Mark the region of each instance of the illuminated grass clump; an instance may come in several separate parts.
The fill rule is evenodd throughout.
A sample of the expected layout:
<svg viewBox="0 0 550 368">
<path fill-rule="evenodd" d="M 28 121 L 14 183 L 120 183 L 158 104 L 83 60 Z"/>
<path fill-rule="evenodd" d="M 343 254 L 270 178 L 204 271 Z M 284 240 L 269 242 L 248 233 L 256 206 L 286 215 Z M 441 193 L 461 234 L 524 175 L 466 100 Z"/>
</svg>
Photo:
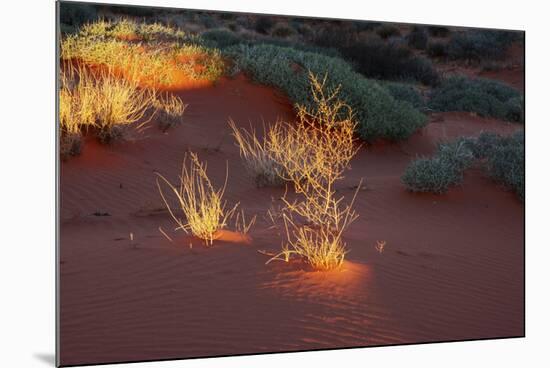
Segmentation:
<svg viewBox="0 0 550 368">
<path fill-rule="evenodd" d="M 75 141 L 84 131 L 93 130 L 99 138 L 108 142 L 121 133 L 124 128 L 137 123 L 138 127 L 146 123 L 152 116 L 151 109 L 157 99 L 154 91 L 140 88 L 134 83 L 114 76 L 106 72 L 92 72 L 84 68 L 75 69 L 69 68 L 61 73 L 61 86 L 59 94 L 59 109 L 60 127 L 62 138 L 62 145 L 70 141 Z M 73 146 L 66 149 L 62 154 L 75 154 Z"/>
<path fill-rule="evenodd" d="M 224 185 L 221 189 L 215 189 L 207 175 L 206 164 L 199 161 L 198 156 L 194 153 L 190 153 L 189 160 L 187 154 L 184 159 L 178 188 L 158 172 L 157 184 L 162 199 L 171 216 L 177 225 L 176 230 L 182 230 L 204 240 L 207 245 L 212 245 L 213 241 L 218 238 L 220 230 L 226 227 L 228 221 L 236 210 L 238 204 L 229 210 L 226 209 L 226 202 L 222 201 L 227 181 L 227 173 Z M 164 193 L 161 183 L 164 183 L 177 198 L 178 206 L 185 218 L 180 218 L 175 214 Z"/>
<path fill-rule="evenodd" d="M 275 137 L 279 135 L 278 131 L 282 128 L 282 124 L 277 122 L 268 128 L 267 132 L 264 128 L 264 139 L 260 140 L 256 135 L 254 129 L 250 132 L 244 129 L 237 128 L 234 122 L 230 119 L 229 124 L 233 132 L 232 134 L 235 138 L 240 150 L 240 156 L 244 161 L 246 169 L 254 179 L 258 187 L 271 186 L 278 186 L 283 185 L 285 181 L 281 174 L 283 169 L 281 165 L 274 159 L 273 154 L 269 149 L 271 143 L 269 141 L 270 137 Z"/>
<path fill-rule="evenodd" d="M 185 110 L 187 107 L 180 98 L 171 94 L 167 94 L 165 95 L 160 95 L 155 102 L 155 106 L 158 110 L 157 120 L 162 130 L 165 131 L 169 128 L 176 125 L 180 123 Z"/>
<path fill-rule="evenodd" d="M 200 38 L 187 34 L 183 31 L 156 23 L 152 24 L 139 23 L 124 19 L 113 22 L 107 21 L 100 21 L 85 25 L 76 34 L 67 36 L 62 40 L 61 49 L 61 58 L 68 61 L 85 63 L 89 65 L 100 66 L 131 81 L 139 82 L 143 86 L 156 86 L 169 87 L 173 84 L 184 79 L 188 81 L 213 81 L 219 78 L 223 72 L 223 62 L 219 50 L 202 46 Z"/>
</svg>

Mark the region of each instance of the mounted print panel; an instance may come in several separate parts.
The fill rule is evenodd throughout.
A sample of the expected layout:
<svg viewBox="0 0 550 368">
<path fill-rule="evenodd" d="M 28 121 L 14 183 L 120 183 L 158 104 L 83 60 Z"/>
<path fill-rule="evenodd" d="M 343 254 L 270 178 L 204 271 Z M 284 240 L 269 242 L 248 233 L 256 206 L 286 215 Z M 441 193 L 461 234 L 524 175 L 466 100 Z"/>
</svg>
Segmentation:
<svg viewBox="0 0 550 368">
<path fill-rule="evenodd" d="M 524 32 L 396 23 L 82 3 L 58 2 L 58 266 L 58 364 L 62 366 L 333 349 L 524 336 Z"/>
</svg>

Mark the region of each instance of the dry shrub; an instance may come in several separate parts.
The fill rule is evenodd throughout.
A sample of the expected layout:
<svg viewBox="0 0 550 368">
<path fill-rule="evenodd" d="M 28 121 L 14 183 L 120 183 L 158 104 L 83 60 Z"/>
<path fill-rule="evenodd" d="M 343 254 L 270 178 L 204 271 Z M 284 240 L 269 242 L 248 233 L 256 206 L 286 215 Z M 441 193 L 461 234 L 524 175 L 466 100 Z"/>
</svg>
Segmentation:
<svg viewBox="0 0 550 368">
<path fill-rule="evenodd" d="M 85 68 L 63 70 L 61 76 L 61 86 L 59 98 L 61 131 L 66 134 L 79 135 L 84 130 L 94 128 L 100 138 L 105 141 L 109 141 L 120 135 L 124 128 L 136 123 L 138 128 L 147 122 L 153 114 L 148 114 L 151 110 L 156 99 L 156 93 L 151 90 L 139 88 L 136 84 L 123 79 L 119 79 L 107 72 L 92 72 Z"/>
<path fill-rule="evenodd" d="M 226 202 L 222 201 L 227 181 L 228 172 L 226 172 L 226 179 L 222 189 L 215 189 L 207 175 L 207 165 L 199 161 L 198 157 L 195 153 L 191 153 L 185 157 L 182 166 L 179 187 L 172 185 L 168 179 L 158 173 L 157 184 L 162 199 L 171 216 L 177 225 L 176 230 L 182 230 L 204 240 L 207 245 L 211 245 L 218 235 L 219 230 L 223 229 L 235 211 L 238 204 L 229 210 L 226 209 Z M 176 216 L 162 189 L 161 182 L 167 185 L 170 190 L 177 197 L 179 208 L 185 219 Z"/>
<path fill-rule="evenodd" d="M 298 124 L 281 123 L 277 129 L 268 131 L 267 148 L 273 158 L 281 167 L 279 174 L 283 179 L 292 182 L 297 198 L 292 198 L 286 193 L 282 198 L 283 204 L 282 217 L 287 238 L 287 243 L 281 252 L 270 260 L 279 259 L 288 260 L 293 254 L 301 257 L 315 269 L 326 270 L 340 267 L 347 251 L 343 237 L 344 232 L 357 216 L 352 207 L 357 191 L 349 204 L 344 204 L 344 197 L 336 195 L 335 183 L 343 177 L 343 173 L 349 166 L 349 162 L 358 150 L 353 134 L 356 123 L 351 108 L 338 98 L 339 87 L 331 91 L 325 92 L 326 76 L 320 81 L 310 72 L 311 93 L 316 109 L 310 110 L 302 106 L 298 107 Z"/>
<path fill-rule="evenodd" d="M 183 103 L 183 101 L 177 96 L 170 94 L 160 95 L 155 102 L 155 106 L 158 110 L 158 114 L 157 119 L 162 130 L 165 131 L 169 128 L 176 125 L 180 123 L 185 110 L 188 105 Z"/>
<path fill-rule="evenodd" d="M 260 141 L 252 128 L 251 132 L 244 129 L 237 128 L 234 122 L 230 119 L 229 124 L 240 150 L 240 157 L 244 160 L 245 166 L 250 175 L 254 178 L 255 182 L 258 187 L 271 186 L 278 186 L 283 184 L 284 180 L 280 174 L 282 168 L 274 159 L 272 153 L 268 148 L 270 144 L 266 139 L 272 136 L 276 136 L 279 134 L 272 134 L 282 127 L 281 123 L 277 122 L 269 128 L 269 134 L 264 127 L 264 140 Z"/>
</svg>

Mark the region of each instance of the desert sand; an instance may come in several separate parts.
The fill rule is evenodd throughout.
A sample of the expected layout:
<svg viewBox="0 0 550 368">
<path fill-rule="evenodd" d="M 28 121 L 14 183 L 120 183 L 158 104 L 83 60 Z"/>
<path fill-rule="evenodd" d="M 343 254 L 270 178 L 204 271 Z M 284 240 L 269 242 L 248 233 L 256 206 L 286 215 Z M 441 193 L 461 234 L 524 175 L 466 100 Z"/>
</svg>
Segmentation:
<svg viewBox="0 0 550 368">
<path fill-rule="evenodd" d="M 266 210 L 282 196 L 284 188 L 255 188 L 254 180 L 247 175 L 227 122 L 231 117 L 238 126 L 258 128 L 277 119 L 293 119 L 293 108 L 286 98 L 272 89 L 252 83 L 243 75 L 223 79 L 214 86 L 175 91 L 189 106 L 180 125 L 163 133 L 152 122 L 148 130 L 128 141 L 106 147 L 89 138 L 81 155 L 61 164 L 60 340 L 62 365 L 207 356 L 518 336 L 524 335 L 524 207 L 514 194 L 497 186 L 478 169 L 467 171 L 464 184 L 443 195 L 408 193 L 399 180 L 407 164 L 418 155 L 431 155 L 440 140 L 487 131 L 510 133 L 523 127 L 465 113 L 443 113 L 432 115 L 429 125 L 402 144 L 378 143 L 362 147 L 337 190 L 349 198 L 362 177 L 364 181 L 354 204 L 360 216 L 344 236 L 350 251 L 341 270 L 315 273 L 295 263 L 271 262 L 260 251 L 277 252 L 283 238 L 266 218 Z M 208 249 L 202 241 L 185 234 L 172 232 L 173 223 L 161 201 L 155 181 L 155 171 L 175 180 L 186 150 L 192 150 L 208 163 L 208 173 L 215 185 L 224 185 L 226 163 L 230 169 L 225 197 L 230 205 L 239 201 L 247 216 L 259 216 L 247 239 L 228 231 Z M 376 248 L 377 241 L 387 242 L 382 252 Z M 160 233 L 159 226 L 172 237 L 173 243 Z"/>
</svg>

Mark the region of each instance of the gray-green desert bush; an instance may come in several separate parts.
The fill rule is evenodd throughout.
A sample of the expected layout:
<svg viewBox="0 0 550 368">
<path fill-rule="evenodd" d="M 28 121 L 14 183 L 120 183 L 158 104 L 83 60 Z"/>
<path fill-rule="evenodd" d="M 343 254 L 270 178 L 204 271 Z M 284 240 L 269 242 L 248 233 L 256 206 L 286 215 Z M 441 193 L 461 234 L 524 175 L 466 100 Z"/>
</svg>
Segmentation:
<svg viewBox="0 0 550 368">
<path fill-rule="evenodd" d="M 492 117 L 505 120 L 517 122 L 523 122 L 523 101 L 519 91 L 503 83 L 486 79 L 471 79 L 461 76 L 454 76 L 445 80 L 432 92 L 429 107 L 437 111 L 462 111 L 473 112 L 484 117 Z"/>
<path fill-rule="evenodd" d="M 508 136 L 502 136 L 494 133 L 486 132 L 481 133 L 478 138 L 461 137 L 453 141 L 440 145 L 436 154 L 431 158 L 422 158 L 412 161 L 406 169 L 401 179 L 406 188 L 413 192 L 445 193 L 451 185 L 461 184 L 464 171 L 473 165 L 476 159 L 480 161 L 488 174 L 494 181 L 515 192 L 520 200 L 524 201 L 525 191 L 525 157 L 524 132 L 520 131 Z"/>
<path fill-rule="evenodd" d="M 422 192 L 443 193 L 447 192 L 450 186 L 460 183 L 462 179 L 462 175 L 450 163 L 443 159 L 437 157 L 435 158 L 420 158 L 410 163 L 401 178 L 401 180 L 408 190 L 414 192 Z"/>
<path fill-rule="evenodd" d="M 410 103 L 414 108 L 422 110 L 426 107 L 426 102 L 421 94 L 417 88 L 412 85 L 403 83 L 393 82 L 386 82 L 382 84 L 388 91 L 396 100 Z"/>
<path fill-rule="evenodd" d="M 202 39 L 208 44 L 210 44 L 215 47 L 222 48 L 229 47 L 238 44 L 242 42 L 242 38 L 237 35 L 236 33 L 226 29 L 220 28 L 222 29 L 213 29 L 205 31 L 201 35 Z"/>
<path fill-rule="evenodd" d="M 520 200 L 524 201 L 525 193 L 525 155 L 524 132 L 520 131 L 508 137 L 498 137 L 495 141 L 494 145 L 486 151 L 486 166 L 489 176 L 498 183 L 515 192 Z"/>
<path fill-rule="evenodd" d="M 475 144 L 475 140 L 469 138 L 461 137 L 451 142 L 439 144 L 437 155 L 441 160 L 445 161 L 457 171 L 461 172 L 471 166 L 474 160 L 474 155 L 472 149 Z"/>
<path fill-rule="evenodd" d="M 318 32 L 313 41 L 315 45 L 338 50 L 343 57 L 354 65 L 355 69 L 366 77 L 386 80 L 409 81 L 417 81 L 426 85 L 436 85 L 439 81 L 439 75 L 428 58 L 416 55 L 402 42 L 398 40 L 384 41 L 372 36 L 364 38 L 352 33 L 336 32 L 328 27 Z"/>
<path fill-rule="evenodd" d="M 280 89 L 296 104 L 308 107 L 314 107 L 309 90 L 308 70 L 320 77 L 328 74 L 327 88 L 333 89 L 341 84 L 341 99 L 353 109 L 358 125 L 357 132 L 361 138 L 369 141 L 380 138 L 396 141 L 405 139 L 426 124 L 426 117 L 409 103 L 396 100 L 384 87 L 354 71 L 351 65 L 341 59 L 311 52 L 301 51 L 292 48 L 261 44 L 251 46 L 239 45 L 226 50 L 226 54 L 232 57 L 242 70 L 247 71 L 257 81 L 263 84 L 274 86 Z"/>
<path fill-rule="evenodd" d="M 283 23 L 279 23 L 274 26 L 274 27 L 271 32 L 272 35 L 276 37 L 285 38 L 295 34 L 295 30 L 290 26 L 287 24 Z"/>
<path fill-rule="evenodd" d="M 491 30 L 470 30 L 472 31 L 458 32 L 453 35 L 449 43 L 449 57 L 453 59 L 469 61 L 470 62 L 479 62 L 483 60 L 499 60 L 504 58 L 508 46 L 513 42 L 522 39 L 522 32 Z"/>
<path fill-rule="evenodd" d="M 408 190 L 414 192 L 430 192 L 439 194 L 447 192 L 449 187 L 460 184 L 463 179 L 463 174 L 464 170 L 471 166 L 473 162 L 474 156 L 471 149 L 472 142 L 466 138 L 461 138 L 451 142 L 440 144 L 437 152 L 435 156 L 431 158 L 422 158 L 412 161 L 406 169 L 401 178 L 401 180 Z"/>
</svg>

